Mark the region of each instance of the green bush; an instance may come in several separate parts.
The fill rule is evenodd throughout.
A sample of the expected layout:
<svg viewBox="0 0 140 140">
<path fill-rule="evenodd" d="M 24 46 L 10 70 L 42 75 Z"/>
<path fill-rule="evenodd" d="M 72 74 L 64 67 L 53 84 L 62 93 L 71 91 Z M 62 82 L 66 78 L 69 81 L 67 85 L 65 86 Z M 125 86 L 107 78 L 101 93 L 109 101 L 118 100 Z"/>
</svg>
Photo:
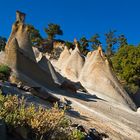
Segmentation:
<svg viewBox="0 0 140 140">
<path fill-rule="evenodd" d="M 133 93 L 135 93 L 139 86 L 140 89 L 140 85 L 140 56 L 140 46 L 137 47 L 133 46 L 123 46 L 125 47 L 121 47 L 112 59 L 112 62 L 114 69 L 116 72 L 119 78 L 120 79 L 125 81 L 127 86 L 127 88 L 128 86 Z"/>
<path fill-rule="evenodd" d="M 6 123 L 8 127 L 12 132 L 13 133 L 15 129 L 23 127 L 24 128 L 25 128 L 30 135 L 31 139 L 36 140 L 44 139 L 65 140 L 81 140 L 84 138 L 84 134 L 77 130 L 70 127 L 71 121 L 65 117 L 65 115 L 64 110 L 62 110 L 58 109 L 57 105 L 56 105 L 50 109 L 45 109 L 42 107 L 41 106 L 37 107 L 35 105 L 31 104 L 27 106 L 24 98 L 20 99 L 16 96 L 13 96 L 9 95 L 5 97 L 4 96 L 0 94 L 0 118 L 2 118 Z"/>
<path fill-rule="evenodd" d="M 8 80 L 8 79 L 10 75 L 11 69 L 6 65 L 0 65 L 0 79 L 3 80 Z"/>
</svg>

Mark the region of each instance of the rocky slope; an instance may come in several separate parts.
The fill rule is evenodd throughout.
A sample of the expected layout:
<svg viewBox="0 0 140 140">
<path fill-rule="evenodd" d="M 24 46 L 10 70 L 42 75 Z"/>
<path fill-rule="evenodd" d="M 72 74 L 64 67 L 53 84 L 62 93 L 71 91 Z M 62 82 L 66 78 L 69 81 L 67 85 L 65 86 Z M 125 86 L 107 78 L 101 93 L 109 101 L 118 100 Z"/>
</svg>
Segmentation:
<svg viewBox="0 0 140 140">
<path fill-rule="evenodd" d="M 118 81 L 108 61 L 103 54 L 101 48 L 95 51 L 89 53 L 87 57 L 83 58 L 77 46 L 71 53 L 65 46 L 65 48 L 57 62 L 54 67 L 49 60 L 45 56 L 37 63 L 30 41 L 28 33 L 28 29 L 24 21 L 24 14 L 17 12 L 17 21 L 13 25 L 12 31 L 6 47 L 5 53 L 0 55 L 5 59 L 0 59 L 1 63 L 4 63 L 10 66 L 17 79 L 33 87 L 42 87 L 52 95 L 57 97 L 63 100 L 65 98 L 71 101 L 74 112 L 70 112 L 69 116 L 70 115 L 73 121 L 79 122 L 89 128 L 95 126 L 98 130 L 103 131 L 108 133 L 110 138 L 109 139 L 117 140 L 121 139 L 134 140 L 132 139 L 139 140 L 140 136 L 140 116 L 139 112 L 136 112 L 137 109 L 135 104 L 133 101 L 122 87 Z M 89 92 L 81 92 L 76 90 L 82 86 L 77 87 L 77 82 L 83 85 L 83 87 Z M 77 117 L 75 114 L 76 111 L 79 115 Z M 56 67 L 58 68 L 56 73 L 55 68 Z M 72 89 L 67 91 L 67 88 Z M 65 82 L 65 88 L 63 87 Z"/>
</svg>

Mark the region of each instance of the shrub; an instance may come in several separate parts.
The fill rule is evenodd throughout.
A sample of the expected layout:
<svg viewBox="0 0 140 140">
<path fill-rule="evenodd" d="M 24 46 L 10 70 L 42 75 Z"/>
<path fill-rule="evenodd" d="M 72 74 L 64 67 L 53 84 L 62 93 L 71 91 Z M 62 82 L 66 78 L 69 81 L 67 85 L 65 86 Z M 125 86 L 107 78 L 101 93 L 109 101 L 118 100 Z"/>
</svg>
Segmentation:
<svg viewBox="0 0 140 140">
<path fill-rule="evenodd" d="M 84 134 L 81 132 L 75 129 L 71 129 L 71 126 L 70 128 L 71 121 L 65 117 L 65 115 L 64 110 L 62 110 L 58 109 L 57 105 L 56 105 L 50 109 L 47 109 L 40 106 L 38 107 L 34 106 L 36 105 L 31 104 L 27 106 L 26 102 L 24 98 L 20 99 L 17 96 L 13 96 L 9 95 L 5 97 L 4 96 L 0 94 L 0 118 L 2 118 L 6 123 L 9 129 L 14 131 L 15 129 L 23 127 L 27 129 L 28 130 L 26 131 L 30 133 L 30 138 L 34 140 L 42 139 L 46 139 L 65 140 L 80 140 L 84 138 Z"/>
<path fill-rule="evenodd" d="M 3 80 L 8 80 L 8 79 L 10 75 L 11 69 L 6 65 L 0 65 L 0 79 Z"/>
</svg>

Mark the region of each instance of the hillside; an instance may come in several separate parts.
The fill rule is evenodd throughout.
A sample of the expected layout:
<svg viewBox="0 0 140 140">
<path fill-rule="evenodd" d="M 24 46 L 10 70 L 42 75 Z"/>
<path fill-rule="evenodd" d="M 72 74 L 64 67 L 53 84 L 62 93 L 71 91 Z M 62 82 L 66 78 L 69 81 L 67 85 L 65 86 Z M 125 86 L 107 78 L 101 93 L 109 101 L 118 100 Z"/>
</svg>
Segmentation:
<svg viewBox="0 0 140 140">
<path fill-rule="evenodd" d="M 90 52 L 85 56 L 81 53 L 80 48 L 78 44 L 75 39 L 75 50 L 70 50 L 66 45 L 63 49 L 58 59 L 58 60 L 48 57 L 48 52 L 44 53 L 41 52 L 34 54 L 35 50 L 32 45 L 29 35 L 27 23 L 26 25 L 25 20 L 25 15 L 18 11 L 16 16 L 17 18 L 12 27 L 11 34 L 5 47 L 5 51 L 0 54 L 0 63 L 9 66 L 11 70 L 11 74 L 8 80 L 4 81 L 6 82 L 1 81 L 1 87 L 3 94 L 7 95 L 9 93 L 18 95 L 19 97 L 23 96 L 27 99 L 29 106 L 32 103 L 34 103 L 36 107 L 40 105 L 49 108 L 55 103 L 65 103 L 67 107 L 69 107 L 68 111 L 66 111 L 66 116 L 71 119 L 74 124 L 81 124 L 86 130 L 90 130 L 90 128 L 94 128 L 101 133 L 105 133 L 110 137 L 103 138 L 103 137 L 99 139 L 120 140 L 140 140 L 140 113 L 138 108 L 136 104 L 131 97 L 125 90 L 119 81 L 109 61 L 102 50 L 101 46 L 98 47 L 98 49 Z M 71 103 L 67 106 L 68 101 Z M 57 137 L 53 138 L 57 140 Z M 87 137 L 85 140 L 89 140 Z"/>
</svg>

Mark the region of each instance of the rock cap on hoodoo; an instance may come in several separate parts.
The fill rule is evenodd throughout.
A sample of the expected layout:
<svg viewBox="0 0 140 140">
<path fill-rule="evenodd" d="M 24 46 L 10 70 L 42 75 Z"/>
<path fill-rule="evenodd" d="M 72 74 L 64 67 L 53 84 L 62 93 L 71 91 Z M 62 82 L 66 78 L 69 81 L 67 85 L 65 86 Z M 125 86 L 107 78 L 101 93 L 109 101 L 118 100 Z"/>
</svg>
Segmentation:
<svg viewBox="0 0 140 140">
<path fill-rule="evenodd" d="M 25 18 L 26 14 L 17 10 L 16 13 L 16 22 L 20 22 L 24 23 L 25 22 Z"/>
</svg>

